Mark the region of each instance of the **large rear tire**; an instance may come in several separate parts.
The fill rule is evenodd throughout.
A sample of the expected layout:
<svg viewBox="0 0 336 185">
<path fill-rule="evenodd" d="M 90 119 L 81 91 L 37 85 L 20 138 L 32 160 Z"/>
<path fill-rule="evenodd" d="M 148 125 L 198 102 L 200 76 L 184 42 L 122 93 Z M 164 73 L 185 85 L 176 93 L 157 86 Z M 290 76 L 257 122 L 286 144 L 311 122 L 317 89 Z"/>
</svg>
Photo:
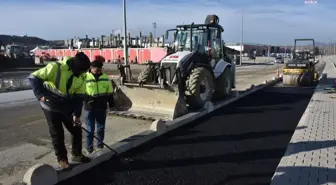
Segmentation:
<svg viewBox="0 0 336 185">
<path fill-rule="evenodd" d="M 227 97 L 231 95 L 232 91 L 232 74 L 230 70 L 230 68 L 226 68 L 222 74 L 216 79 L 216 88 L 214 96 L 215 99 L 222 99 Z"/>
<path fill-rule="evenodd" d="M 143 69 L 140 73 L 138 77 L 138 82 L 146 83 L 147 82 L 153 82 L 155 80 L 155 76 L 157 76 L 153 74 L 155 73 L 156 75 L 158 68 L 155 66 L 157 65 L 147 65 L 146 68 Z"/>
<path fill-rule="evenodd" d="M 203 67 L 197 67 L 193 69 L 186 82 L 186 90 L 185 92 L 187 104 L 188 104 L 190 108 L 195 109 L 202 108 L 206 102 L 211 101 L 213 94 L 214 89 L 215 87 L 213 75 L 211 73 L 207 68 Z"/>
</svg>

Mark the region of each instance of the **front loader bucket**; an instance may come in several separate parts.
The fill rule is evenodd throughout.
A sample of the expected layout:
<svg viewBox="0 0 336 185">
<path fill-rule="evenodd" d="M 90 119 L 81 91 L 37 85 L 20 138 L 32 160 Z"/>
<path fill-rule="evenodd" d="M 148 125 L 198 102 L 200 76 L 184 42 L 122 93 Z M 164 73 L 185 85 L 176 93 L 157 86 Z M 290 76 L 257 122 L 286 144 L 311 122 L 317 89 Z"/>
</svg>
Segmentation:
<svg viewBox="0 0 336 185">
<path fill-rule="evenodd" d="M 125 112 L 133 114 L 137 116 L 142 116 L 142 115 L 156 118 L 157 119 L 159 118 L 167 120 L 172 120 L 183 115 L 187 113 L 187 106 L 183 96 L 178 95 L 172 88 L 171 90 L 148 86 L 140 87 L 136 84 L 132 85 L 128 85 L 124 85 L 116 87 L 114 98 L 117 111 Z"/>
</svg>

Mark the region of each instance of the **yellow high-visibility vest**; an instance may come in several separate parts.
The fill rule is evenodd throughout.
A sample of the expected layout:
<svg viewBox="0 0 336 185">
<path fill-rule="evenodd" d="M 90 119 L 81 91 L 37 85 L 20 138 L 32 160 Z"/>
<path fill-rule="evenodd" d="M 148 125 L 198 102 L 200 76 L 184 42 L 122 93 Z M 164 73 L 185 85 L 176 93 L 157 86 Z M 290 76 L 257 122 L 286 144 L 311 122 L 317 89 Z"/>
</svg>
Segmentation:
<svg viewBox="0 0 336 185">
<path fill-rule="evenodd" d="M 46 88 L 53 93 L 59 96 L 63 97 L 80 96 L 84 96 L 85 94 L 85 73 L 78 76 L 78 77 L 74 76 L 69 64 L 68 61 L 71 57 L 64 57 L 64 59 L 60 62 L 56 62 L 50 63 L 45 67 L 38 70 L 32 73 L 32 75 L 37 77 L 43 80 Z"/>
<path fill-rule="evenodd" d="M 104 72 L 102 75 L 101 74 L 97 80 L 91 72 L 87 72 L 86 75 L 86 95 L 93 97 L 105 96 L 112 95 L 113 93 L 112 83 L 111 82 L 108 76 Z"/>
</svg>

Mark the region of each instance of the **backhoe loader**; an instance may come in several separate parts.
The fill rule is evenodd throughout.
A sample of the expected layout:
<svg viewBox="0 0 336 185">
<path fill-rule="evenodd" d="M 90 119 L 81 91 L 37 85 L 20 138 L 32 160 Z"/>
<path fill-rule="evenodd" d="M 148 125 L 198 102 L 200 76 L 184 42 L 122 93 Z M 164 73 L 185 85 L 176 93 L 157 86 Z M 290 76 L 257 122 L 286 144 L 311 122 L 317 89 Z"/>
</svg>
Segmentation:
<svg viewBox="0 0 336 185">
<path fill-rule="evenodd" d="M 16 45 L 5 45 L 0 41 L 0 70 L 5 70 L 9 68 L 26 67 L 30 67 L 35 66 L 34 61 L 34 59 L 26 52 L 24 52 L 24 50 L 22 46 Z"/>
<path fill-rule="evenodd" d="M 177 25 L 175 29 L 171 29 L 166 32 L 166 41 L 169 36 L 169 32 L 174 32 L 174 40 L 172 50 L 157 64 L 151 65 L 140 73 L 138 81 L 133 80 L 130 65 L 119 65 L 120 75 L 120 79 L 114 82 L 116 87 L 115 92 L 116 114 L 131 114 L 137 117 L 145 117 L 149 116 L 166 120 L 173 120 L 191 111 L 204 108 L 210 103 L 230 96 L 235 84 L 235 65 L 226 54 L 223 49 L 222 38 L 223 27 L 219 23 L 219 18 L 215 15 L 208 15 L 204 24 Z"/>
</svg>

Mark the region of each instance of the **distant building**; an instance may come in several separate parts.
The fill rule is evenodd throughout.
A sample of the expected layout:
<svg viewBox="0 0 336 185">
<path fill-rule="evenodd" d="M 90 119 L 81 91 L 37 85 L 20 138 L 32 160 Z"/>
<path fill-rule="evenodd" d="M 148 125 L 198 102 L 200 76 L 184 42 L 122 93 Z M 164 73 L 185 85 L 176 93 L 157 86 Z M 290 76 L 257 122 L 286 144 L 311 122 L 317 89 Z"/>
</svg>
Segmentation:
<svg viewBox="0 0 336 185">
<path fill-rule="evenodd" d="M 279 46 L 271 46 L 263 44 L 243 44 L 241 48 L 241 46 L 240 43 L 226 43 L 226 46 L 230 48 L 234 49 L 240 52 L 242 48 L 242 51 L 244 56 L 248 56 L 250 54 L 254 53 L 254 51 L 256 52 L 256 56 L 265 56 L 269 53 L 285 53 L 285 47 L 287 51 L 288 54 L 290 52 L 290 48 L 289 47 Z"/>
</svg>

